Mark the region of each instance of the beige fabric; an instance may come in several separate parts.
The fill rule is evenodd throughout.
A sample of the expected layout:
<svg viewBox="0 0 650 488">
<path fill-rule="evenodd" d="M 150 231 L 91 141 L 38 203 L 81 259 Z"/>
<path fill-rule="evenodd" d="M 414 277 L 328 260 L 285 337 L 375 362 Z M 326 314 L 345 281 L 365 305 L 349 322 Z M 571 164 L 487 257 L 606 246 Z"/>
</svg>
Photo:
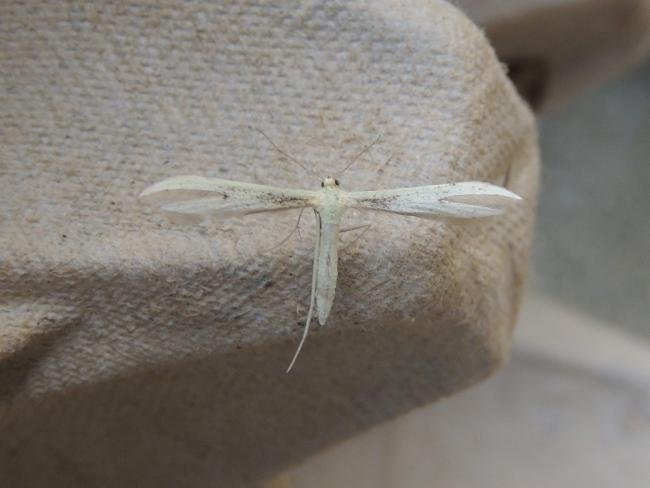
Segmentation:
<svg viewBox="0 0 650 488">
<path fill-rule="evenodd" d="M 500 59 L 509 65 L 511 75 L 525 97 L 537 108 L 560 103 L 582 91 L 625 71 L 647 57 L 650 47 L 650 0 L 453 0 L 452 2 L 464 11 L 476 22 L 484 28 Z"/>
<path fill-rule="evenodd" d="M 503 488 L 645 487 L 650 479 L 648 448 L 650 444 L 650 343 L 622 334 L 617 324 L 606 323 L 537 295 L 531 295 L 524 303 L 515 336 L 512 360 L 496 377 L 471 390 L 388 423 L 326 451 L 283 476 L 287 488 L 316 488 L 338 486 L 361 488 L 419 488 L 425 486 Z"/>
<path fill-rule="evenodd" d="M 208 486 L 248 482 L 266 476 L 362 429 L 470 385 L 488 376 L 505 358 L 524 279 L 531 238 L 538 169 L 534 119 L 508 81 L 483 35 L 460 13 L 443 2 L 376 2 L 216 3 L 196 1 L 119 4 L 3 3 L 0 21 L 1 120 L 0 345 L 0 474 L 4 486 L 92 486 Z M 269 253 L 262 252 L 290 231 L 296 212 L 180 228 L 137 202 L 137 194 L 148 185 L 171 174 L 196 174 L 301 188 L 317 187 L 320 176 L 337 171 L 380 134 L 381 140 L 340 179 L 346 189 L 373 189 L 464 180 L 483 180 L 505 185 L 525 197 L 525 203 L 501 218 L 465 224 L 384 215 L 352 214 L 348 224 L 373 223 L 369 232 L 341 252 L 339 286 L 329 324 L 311 335 L 292 375 L 284 372 L 302 330 L 311 280 L 312 224 L 307 217 L 302 237 Z M 250 126 L 264 130 L 278 145 L 313 168 L 309 175 L 284 158 Z"/>
</svg>

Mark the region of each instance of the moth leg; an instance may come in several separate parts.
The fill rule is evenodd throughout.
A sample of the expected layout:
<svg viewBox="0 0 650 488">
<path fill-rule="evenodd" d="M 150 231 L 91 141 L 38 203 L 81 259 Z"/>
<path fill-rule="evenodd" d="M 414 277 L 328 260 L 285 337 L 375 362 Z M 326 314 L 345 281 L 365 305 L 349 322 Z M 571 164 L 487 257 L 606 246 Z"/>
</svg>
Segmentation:
<svg viewBox="0 0 650 488">
<path fill-rule="evenodd" d="M 296 224 L 295 230 L 297 233 L 299 241 L 300 240 L 302 240 L 302 236 L 300 226 L 300 221 L 303 214 L 304 209 L 303 207 L 300 211 Z"/>
<path fill-rule="evenodd" d="M 362 225 L 352 226 L 354 227 L 345 228 L 340 230 L 341 233 L 360 229 L 369 227 L 373 224 L 360 224 Z"/>
<path fill-rule="evenodd" d="M 263 254 L 271 251 L 279 247 L 288 241 L 292 237 L 294 233 L 298 233 L 299 238 L 301 238 L 300 230 L 299 225 L 300 227 L 300 222 L 305 208 L 301 208 L 298 218 L 294 227 L 288 235 L 279 242 L 271 247 L 262 251 Z"/>
<path fill-rule="evenodd" d="M 505 174 L 503 182 L 502 182 L 501 186 L 507 189 L 509 188 L 510 180 L 511 177 L 512 163 L 509 165 Z"/>
<path fill-rule="evenodd" d="M 342 251 L 352 245 L 360 239 L 370 228 L 373 224 L 365 224 L 339 230 L 341 233 L 361 229 L 365 229 L 360 233 L 353 239 L 340 248 L 341 252 Z"/>
</svg>

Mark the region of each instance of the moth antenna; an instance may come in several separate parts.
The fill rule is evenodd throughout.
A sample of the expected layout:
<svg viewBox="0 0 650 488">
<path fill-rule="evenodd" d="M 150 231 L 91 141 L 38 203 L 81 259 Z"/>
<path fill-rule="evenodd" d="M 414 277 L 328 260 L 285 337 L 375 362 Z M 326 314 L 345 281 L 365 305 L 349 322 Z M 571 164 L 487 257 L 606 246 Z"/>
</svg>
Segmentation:
<svg viewBox="0 0 650 488">
<path fill-rule="evenodd" d="M 347 164 L 345 168 L 338 173 L 337 176 L 341 176 L 364 154 L 369 150 L 376 144 L 378 143 L 382 135 L 378 135 L 376 139 L 370 144 L 366 146 Z"/>
<path fill-rule="evenodd" d="M 382 170 L 384 168 L 389 165 L 389 163 L 393 160 L 394 156 L 394 154 L 391 154 L 382 164 L 378 169 L 378 170 Z"/>
<path fill-rule="evenodd" d="M 310 305 L 302 337 L 297 349 L 289 366 L 286 372 L 289 373 L 294 365 L 299 355 L 307 337 L 309 330 L 314 308 L 316 291 L 317 271 L 321 235 L 320 230 L 321 225 L 319 214 L 314 210 L 317 220 L 317 226 L 316 245 L 314 255 L 314 264 L 312 280 Z"/>
<path fill-rule="evenodd" d="M 295 158 L 280 148 L 259 128 L 255 128 L 278 152 L 297 165 L 305 171 L 313 176 L 315 174 Z"/>
<path fill-rule="evenodd" d="M 341 230 L 341 232 L 355 230 L 363 228 L 364 230 L 355 237 L 349 242 L 340 248 L 340 252 L 350 247 L 351 246 L 363 237 L 370 228 L 372 224 L 363 224 L 349 229 Z"/>
</svg>

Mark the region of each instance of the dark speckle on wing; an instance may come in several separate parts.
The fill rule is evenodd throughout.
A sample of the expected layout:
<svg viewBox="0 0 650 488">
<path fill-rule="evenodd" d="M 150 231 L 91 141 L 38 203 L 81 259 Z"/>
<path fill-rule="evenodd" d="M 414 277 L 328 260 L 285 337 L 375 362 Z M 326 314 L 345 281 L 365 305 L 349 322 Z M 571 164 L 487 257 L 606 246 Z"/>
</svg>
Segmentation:
<svg viewBox="0 0 650 488">
<path fill-rule="evenodd" d="M 392 195 L 388 196 L 378 197 L 374 198 L 365 200 L 377 207 L 386 209 L 390 208 L 392 203 L 400 197 L 397 195 Z"/>
<path fill-rule="evenodd" d="M 306 199 L 289 196 L 272 194 L 268 194 L 261 196 L 261 200 L 262 199 L 270 203 L 278 205 L 293 204 L 297 206 L 307 206 L 308 202 Z"/>
</svg>

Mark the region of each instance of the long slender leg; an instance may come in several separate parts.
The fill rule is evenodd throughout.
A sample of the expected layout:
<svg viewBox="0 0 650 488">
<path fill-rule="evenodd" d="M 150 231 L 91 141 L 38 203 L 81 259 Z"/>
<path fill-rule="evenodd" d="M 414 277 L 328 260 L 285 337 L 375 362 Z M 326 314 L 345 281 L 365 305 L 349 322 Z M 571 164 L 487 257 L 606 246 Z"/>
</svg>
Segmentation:
<svg viewBox="0 0 650 488">
<path fill-rule="evenodd" d="M 363 232 L 362 232 L 349 242 L 344 245 L 344 246 L 340 248 L 340 252 L 346 249 L 352 245 L 356 242 L 369 230 L 372 225 L 373 224 L 362 224 L 364 225 L 360 225 L 345 229 L 343 229 L 339 232 L 346 232 L 359 229 L 364 228 Z"/>
<path fill-rule="evenodd" d="M 320 216 L 316 210 L 314 210 L 317 223 L 317 229 L 316 242 L 314 254 L 314 259 L 311 292 L 310 305 L 302 337 L 297 349 L 289 366 L 286 372 L 290 372 L 302 348 L 308 334 L 315 304 L 316 291 L 316 287 L 318 272 L 318 264 L 321 234 L 321 221 Z"/>
<path fill-rule="evenodd" d="M 506 173 L 504 177 L 503 183 L 500 185 L 503 187 L 507 189 L 508 189 L 510 182 L 511 172 L 512 168 L 512 164 L 510 164 L 507 169 Z"/>
<path fill-rule="evenodd" d="M 373 224 L 363 224 L 359 225 L 343 229 L 340 230 L 341 233 L 360 229 L 369 227 Z"/>
<path fill-rule="evenodd" d="M 284 238 L 279 242 L 271 247 L 262 251 L 263 254 L 271 251 L 281 246 L 285 243 L 292 237 L 294 233 L 298 232 L 300 237 L 300 229 L 299 229 L 301 218 L 305 209 L 301 207 L 297 221 L 294 227 L 290 233 Z"/>
</svg>

